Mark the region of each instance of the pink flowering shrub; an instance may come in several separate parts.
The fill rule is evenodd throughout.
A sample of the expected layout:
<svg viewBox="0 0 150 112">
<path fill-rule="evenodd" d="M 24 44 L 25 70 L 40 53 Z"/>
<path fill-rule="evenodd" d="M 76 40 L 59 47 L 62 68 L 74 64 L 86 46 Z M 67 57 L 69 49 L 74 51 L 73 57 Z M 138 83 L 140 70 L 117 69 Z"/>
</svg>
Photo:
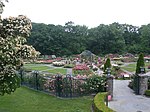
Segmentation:
<svg viewBox="0 0 150 112">
<path fill-rule="evenodd" d="M 79 64 L 81 65 L 77 65 L 72 69 L 75 70 L 89 70 L 89 66 L 88 68 L 85 64 Z"/>
</svg>

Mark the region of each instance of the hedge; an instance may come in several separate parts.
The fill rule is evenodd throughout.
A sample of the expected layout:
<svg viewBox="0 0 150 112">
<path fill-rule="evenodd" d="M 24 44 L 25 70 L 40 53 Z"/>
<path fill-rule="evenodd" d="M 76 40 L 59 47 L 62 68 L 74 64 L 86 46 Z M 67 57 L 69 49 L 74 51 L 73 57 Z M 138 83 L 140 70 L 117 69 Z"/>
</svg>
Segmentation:
<svg viewBox="0 0 150 112">
<path fill-rule="evenodd" d="M 94 106 L 93 104 L 94 108 L 94 112 L 116 112 L 106 106 L 105 104 L 105 100 L 106 98 L 107 92 L 102 92 L 104 93 L 98 93 L 94 98 Z"/>
<path fill-rule="evenodd" d="M 146 90 L 145 93 L 146 96 L 150 96 L 150 90 Z"/>
</svg>

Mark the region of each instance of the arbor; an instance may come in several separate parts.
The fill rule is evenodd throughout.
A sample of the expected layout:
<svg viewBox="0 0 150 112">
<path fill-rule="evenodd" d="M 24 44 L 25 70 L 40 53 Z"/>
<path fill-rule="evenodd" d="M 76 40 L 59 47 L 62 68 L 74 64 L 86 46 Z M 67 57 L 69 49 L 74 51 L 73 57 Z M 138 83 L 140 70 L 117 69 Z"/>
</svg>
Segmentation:
<svg viewBox="0 0 150 112">
<path fill-rule="evenodd" d="M 32 46 L 25 45 L 26 39 L 29 36 L 31 28 L 32 28 L 31 23 L 31 21 L 26 17 L 22 15 L 17 16 L 19 17 L 11 17 L 3 19 L 0 18 L 0 95 L 4 95 L 6 93 L 11 94 L 9 93 L 13 92 L 19 87 L 20 83 L 19 79 L 17 75 L 16 70 L 20 69 L 20 68 L 23 64 L 23 59 L 34 57 L 38 54 Z M 2 10 L 4 5 L 0 5 L 0 10 Z M 1 2 L 0 0 L 0 4 L 3 4 L 2 0 Z"/>
</svg>

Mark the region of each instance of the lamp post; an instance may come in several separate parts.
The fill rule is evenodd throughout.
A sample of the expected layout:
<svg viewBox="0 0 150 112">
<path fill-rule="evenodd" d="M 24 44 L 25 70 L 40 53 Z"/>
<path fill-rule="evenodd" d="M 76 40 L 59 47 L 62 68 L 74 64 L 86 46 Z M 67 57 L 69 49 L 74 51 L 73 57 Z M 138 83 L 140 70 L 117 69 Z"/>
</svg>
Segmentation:
<svg viewBox="0 0 150 112">
<path fill-rule="evenodd" d="M 39 71 L 36 70 L 34 71 L 36 84 L 36 88 L 38 91 L 38 77 Z"/>
<path fill-rule="evenodd" d="M 108 78 L 111 74 L 111 68 L 107 68 L 106 71 L 107 69 L 107 76 Z"/>
<path fill-rule="evenodd" d="M 140 93 L 140 77 L 138 73 L 137 78 L 137 89 L 136 94 L 139 95 Z M 145 72 L 145 68 L 141 66 L 140 69 L 140 74 L 146 73 Z"/>
<path fill-rule="evenodd" d="M 145 73 L 145 68 L 144 67 L 140 67 L 140 71 L 142 74 Z"/>
<path fill-rule="evenodd" d="M 106 84 L 106 91 L 108 92 L 106 98 L 107 96 L 106 101 L 106 106 L 108 106 L 108 101 L 109 89 L 110 89 L 109 86 L 109 78 L 111 74 L 111 68 L 106 68 L 107 77 Z"/>
</svg>

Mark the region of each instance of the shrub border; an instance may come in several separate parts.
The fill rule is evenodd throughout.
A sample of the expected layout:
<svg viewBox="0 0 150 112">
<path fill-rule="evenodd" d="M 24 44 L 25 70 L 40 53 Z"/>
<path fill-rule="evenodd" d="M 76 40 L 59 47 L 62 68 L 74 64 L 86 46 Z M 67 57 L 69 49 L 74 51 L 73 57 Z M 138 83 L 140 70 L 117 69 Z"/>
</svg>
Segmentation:
<svg viewBox="0 0 150 112">
<path fill-rule="evenodd" d="M 96 96 L 94 98 L 93 104 L 94 108 L 94 112 L 116 112 L 105 105 L 105 101 L 107 94 L 107 92 L 103 92 L 101 93 L 96 94 Z"/>
<path fill-rule="evenodd" d="M 146 96 L 150 97 L 150 90 L 146 90 L 145 93 Z"/>
</svg>

